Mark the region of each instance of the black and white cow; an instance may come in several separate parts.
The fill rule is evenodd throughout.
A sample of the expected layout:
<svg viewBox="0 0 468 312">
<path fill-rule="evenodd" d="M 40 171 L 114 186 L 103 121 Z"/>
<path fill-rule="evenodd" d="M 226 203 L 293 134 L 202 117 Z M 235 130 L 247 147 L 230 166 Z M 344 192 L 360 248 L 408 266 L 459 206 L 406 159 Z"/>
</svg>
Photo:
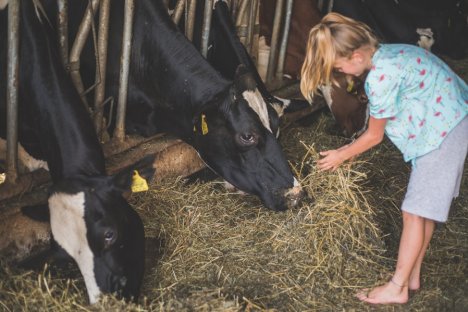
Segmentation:
<svg viewBox="0 0 468 312">
<path fill-rule="evenodd" d="M 48 201 L 52 234 L 56 245 L 75 260 L 84 278 L 90 302 L 95 304 L 101 293 L 115 293 L 126 298 L 138 298 L 143 276 L 144 267 L 144 231 L 141 219 L 121 194 L 130 190 L 134 170 L 148 180 L 154 173 L 152 166 L 155 157 L 147 158 L 113 176 L 106 175 L 103 153 L 91 120 L 77 93 L 61 63 L 55 40 L 50 36 L 51 30 L 47 24 L 39 21 L 32 1 L 21 1 L 20 15 L 19 90 L 19 140 L 28 152 L 36 158 L 46 160 L 53 183 Z M 6 49 L 7 45 L 7 9 L 0 10 L 0 116 L 5 117 L 7 69 Z M 0 118 L 0 137 L 5 137 L 5 118 Z"/>
<path fill-rule="evenodd" d="M 225 77 L 229 79 L 234 79 L 237 66 L 244 65 L 252 75 L 254 79 L 260 94 L 252 99 L 252 103 L 256 100 L 264 100 L 258 103 L 256 110 L 265 126 L 274 134 L 279 135 L 279 118 L 285 113 L 292 112 L 303 109 L 309 106 L 308 102 L 304 100 L 292 99 L 284 99 L 273 96 L 268 90 L 261 78 L 252 59 L 237 35 L 236 29 L 230 15 L 228 6 L 225 1 L 216 1 L 214 5 L 213 15 L 209 40 L 209 48 L 207 58 L 210 63 L 217 70 Z M 262 108 L 268 109 L 262 112 Z"/>
<path fill-rule="evenodd" d="M 293 175 L 284 154 L 269 125 L 269 117 L 273 112 L 260 99 L 253 75 L 240 66 L 232 81 L 225 78 L 211 66 L 178 29 L 169 16 L 162 0 L 141 0 L 135 2 L 129 83 L 129 93 L 127 99 L 126 130 L 130 133 L 135 133 L 147 136 L 160 132 L 165 132 L 177 135 L 195 148 L 207 166 L 217 173 L 228 182 L 243 191 L 258 196 L 266 207 L 275 210 L 284 210 L 297 204 L 298 200 L 302 195 L 301 187 Z M 106 97 L 118 98 L 119 67 L 121 51 L 123 5 L 125 1 L 112 1 L 109 30 L 109 49 L 106 84 Z M 93 50 L 90 44 L 81 60 L 82 76 L 87 85 L 93 85 L 95 64 Z M 87 1 L 73 1 L 70 5 L 70 29 L 73 34 L 79 23 L 78 18 L 85 9 Z M 260 107 L 255 108 L 253 104 L 261 102 Z"/>
</svg>

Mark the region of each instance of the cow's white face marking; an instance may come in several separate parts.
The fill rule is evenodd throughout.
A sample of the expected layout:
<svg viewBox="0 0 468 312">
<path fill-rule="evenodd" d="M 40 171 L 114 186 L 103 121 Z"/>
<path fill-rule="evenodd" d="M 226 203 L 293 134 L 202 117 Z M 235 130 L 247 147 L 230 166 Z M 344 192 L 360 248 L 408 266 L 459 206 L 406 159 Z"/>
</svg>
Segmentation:
<svg viewBox="0 0 468 312">
<path fill-rule="evenodd" d="M 97 302 L 101 292 L 98 286 L 94 273 L 94 268 L 93 255 L 88 243 L 86 235 L 87 230 L 84 218 L 85 196 L 83 192 L 75 194 L 54 193 L 48 200 L 49 204 L 51 228 L 55 241 L 71 256 L 75 259 L 84 278 L 91 305 Z"/>
<path fill-rule="evenodd" d="M 46 161 L 36 159 L 26 152 L 26 151 L 22 146 L 22 145 L 18 143 L 18 158 L 19 162 L 31 172 L 36 170 L 42 168 L 48 171 L 49 169 Z M 6 156 L 6 140 L 0 138 L 0 159 L 5 159 L 4 156 Z"/>
<path fill-rule="evenodd" d="M 0 0 L 0 10 L 3 10 L 7 5 L 9 1 L 7 0 Z"/>
<path fill-rule="evenodd" d="M 272 104 L 272 106 L 278 114 L 279 117 L 282 117 L 284 114 L 284 110 L 291 104 L 291 100 L 287 99 L 280 98 L 278 97 L 274 97 L 279 100 L 284 104 L 282 106 L 275 103 Z"/>
<path fill-rule="evenodd" d="M 272 132 L 270 125 L 269 120 L 268 112 L 266 104 L 257 88 L 255 91 L 245 91 L 243 92 L 243 96 L 246 100 L 251 108 L 256 112 L 260 119 L 263 125 L 271 132 Z"/>
<path fill-rule="evenodd" d="M 432 28 L 417 28 L 416 31 L 420 36 L 420 38 L 417 43 L 420 47 L 430 51 L 432 46 L 434 43 L 433 33 L 431 29 Z"/>
<path fill-rule="evenodd" d="M 332 86 L 330 85 L 323 85 L 319 87 L 328 106 L 331 111 L 333 101 L 331 96 L 332 90 Z"/>
</svg>

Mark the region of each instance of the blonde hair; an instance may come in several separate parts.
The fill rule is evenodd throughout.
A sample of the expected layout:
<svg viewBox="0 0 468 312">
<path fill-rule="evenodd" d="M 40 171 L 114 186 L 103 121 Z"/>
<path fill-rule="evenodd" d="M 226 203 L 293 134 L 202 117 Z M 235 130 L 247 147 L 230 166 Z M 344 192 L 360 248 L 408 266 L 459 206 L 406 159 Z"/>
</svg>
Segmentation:
<svg viewBox="0 0 468 312">
<path fill-rule="evenodd" d="M 355 50 L 364 48 L 377 49 L 379 43 L 377 38 L 369 27 L 365 24 L 337 13 L 329 13 L 323 17 L 320 23 L 313 27 L 310 31 L 307 44 L 305 60 L 302 67 L 300 88 L 302 93 L 307 100 L 311 102 L 313 96 L 321 85 L 328 85 L 335 81 L 332 76 L 335 60 L 340 57 L 350 57 Z"/>
</svg>

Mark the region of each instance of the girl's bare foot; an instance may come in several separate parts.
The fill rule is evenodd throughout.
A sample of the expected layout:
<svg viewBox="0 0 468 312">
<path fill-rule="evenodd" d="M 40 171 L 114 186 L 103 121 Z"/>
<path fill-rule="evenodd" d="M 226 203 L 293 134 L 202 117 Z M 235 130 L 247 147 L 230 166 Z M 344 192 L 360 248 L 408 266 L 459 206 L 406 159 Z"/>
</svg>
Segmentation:
<svg viewBox="0 0 468 312">
<path fill-rule="evenodd" d="M 368 303 L 375 304 L 405 304 L 408 300 L 408 286 L 400 286 L 391 281 L 381 286 L 376 287 L 369 291 L 365 289 L 357 293 L 356 297 L 360 300 Z"/>
</svg>

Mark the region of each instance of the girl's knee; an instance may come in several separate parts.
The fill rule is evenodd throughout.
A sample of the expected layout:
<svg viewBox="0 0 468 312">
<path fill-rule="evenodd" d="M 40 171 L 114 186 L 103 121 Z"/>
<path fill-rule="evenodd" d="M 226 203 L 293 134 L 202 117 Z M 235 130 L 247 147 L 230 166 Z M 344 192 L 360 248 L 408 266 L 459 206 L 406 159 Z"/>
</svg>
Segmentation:
<svg viewBox="0 0 468 312">
<path fill-rule="evenodd" d="M 421 216 L 404 211 L 403 212 L 403 222 L 424 222 L 429 219 L 427 219 Z"/>
</svg>

